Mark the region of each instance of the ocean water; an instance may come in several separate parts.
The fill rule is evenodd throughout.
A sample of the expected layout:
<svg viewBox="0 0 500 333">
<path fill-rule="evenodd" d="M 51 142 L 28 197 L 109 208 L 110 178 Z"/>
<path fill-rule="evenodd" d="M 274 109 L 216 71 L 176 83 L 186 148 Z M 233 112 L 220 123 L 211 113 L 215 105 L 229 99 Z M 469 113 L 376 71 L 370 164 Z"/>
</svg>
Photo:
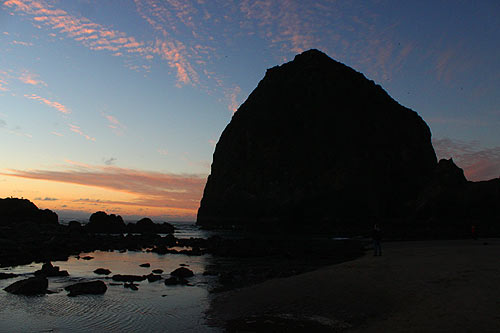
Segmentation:
<svg viewBox="0 0 500 333">
<path fill-rule="evenodd" d="M 203 313 L 209 307 L 209 296 L 208 287 L 214 278 L 201 275 L 211 256 L 188 256 L 176 254 L 158 255 L 154 253 L 128 251 L 124 253 L 95 251 L 91 253 L 82 253 L 81 256 L 89 255 L 95 258 L 89 261 L 72 257 L 67 261 L 57 261 L 52 264 L 70 272 L 70 277 L 57 277 L 49 278 L 49 289 L 56 293 L 40 296 L 22 296 L 9 294 L 2 289 L 18 280 L 30 277 L 34 271 L 41 268 L 41 264 L 33 264 L 0 269 L 0 271 L 21 274 L 19 278 L 0 280 L 0 332 L 166 332 L 217 332 L 218 329 L 207 326 Z M 158 268 L 164 270 L 163 276 L 168 277 L 170 272 L 182 265 L 187 265 L 196 275 L 190 279 L 191 286 L 166 286 L 162 280 L 150 283 L 146 280 L 138 283 L 138 291 L 127 289 L 120 285 L 110 285 L 113 281 L 92 272 L 99 267 L 110 269 L 112 274 L 124 274 L 145 275 Z M 100 279 L 106 282 L 108 289 L 104 295 L 83 295 L 75 297 L 68 297 L 64 287 L 75 282 Z M 177 223 L 176 237 L 183 238 L 211 236 L 205 231 L 201 231 L 192 224 Z M 139 267 L 143 263 L 151 263 L 149 268 Z"/>
</svg>

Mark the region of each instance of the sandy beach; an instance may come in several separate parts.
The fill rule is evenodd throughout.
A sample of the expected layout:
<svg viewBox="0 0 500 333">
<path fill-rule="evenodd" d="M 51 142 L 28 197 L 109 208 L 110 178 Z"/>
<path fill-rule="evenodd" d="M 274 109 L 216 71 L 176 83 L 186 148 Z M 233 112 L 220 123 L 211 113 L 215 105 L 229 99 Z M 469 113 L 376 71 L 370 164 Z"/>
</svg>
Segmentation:
<svg viewBox="0 0 500 333">
<path fill-rule="evenodd" d="M 280 320 L 286 322 L 287 330 L 294 327 L 300 331 L 302 326 L 305 330 L 317 324 L 326 331 L 381 332 L 498 332 L 500 328 L 500 239 L 481 239 L 477 240 L 456 240 L 389 242 L 383 244 L 383 256 L 375 258 L 370 250 L 361 258 L 340 264 L 322 268 L 312 272 L 286 278 L 272 279 L 259 284 L 214 295 L 207 315 L 215 325 L 225 325 L 232 330 L 250 330 L 255 327 L 280 329 Z M 265 322 L 267 326 L 257 326 Z"/>
</svg>

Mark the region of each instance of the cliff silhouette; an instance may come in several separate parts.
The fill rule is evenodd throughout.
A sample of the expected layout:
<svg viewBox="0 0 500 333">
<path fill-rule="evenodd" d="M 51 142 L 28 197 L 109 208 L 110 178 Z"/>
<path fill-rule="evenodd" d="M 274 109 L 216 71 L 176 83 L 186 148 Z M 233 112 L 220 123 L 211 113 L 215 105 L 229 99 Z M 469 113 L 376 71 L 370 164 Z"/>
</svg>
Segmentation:
<svg viewBox="0 0 500 333">
<path fill-rule="evenodd" d="M 211 172 L 206 184 L 197 217 L 197 224 L 205 227 L 252 226 L 277 224 L 301 226 L 331 225 L 381 219 L 391 220 L 412 218 L 429 220 L 433 217 L 445 215 L 437 202 L 446 201 L 452 191 L 456 197 L 450 201 L 450 206 L 461 205 L 474 188 L 481 187 L 477 191 L 482 192 L 485 187 L 498 188 L 495 184 L 470 184 L 452 161 L 438 163 L 431 141 L 431 130 L 418 114 L 395 101 L 378 85 L 353 69 L 332 59 L 318 50 L 310 50 L 296 56 L 293 61 L 269 69 L 257 87 L 235 113 L 219 139 L 213 157 Z"/>
</svg>

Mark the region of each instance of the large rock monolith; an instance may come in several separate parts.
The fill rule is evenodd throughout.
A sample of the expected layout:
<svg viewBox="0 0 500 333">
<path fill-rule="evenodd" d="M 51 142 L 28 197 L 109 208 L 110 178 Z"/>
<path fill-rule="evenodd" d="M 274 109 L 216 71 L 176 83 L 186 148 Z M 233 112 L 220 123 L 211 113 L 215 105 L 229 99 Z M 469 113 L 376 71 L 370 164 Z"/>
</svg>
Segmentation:
<svg viewBox="0 0 500 333">
<path fill-rule="evenodd" d="M 424 184 L 430 181 L 437 164 L 436 155 L 432 146 L 430 129 L 417 113 L 401 105 L 389 96 L 381 87 L 358 72 L 332 59 L 318 50 L 310 50 L 296 56 L 291 62 L 269 69 L 256 88 L 239 108 L 222 134 L 214 152 L 211 173 L 207 181 L 197 218 L 197 224 L 206 227 L 226 227 L 232 225 L 254 225 L 276 223 L 303 225 L 343 218 L 386 217 L 390 218 L 407 215 Z"/>
</svg>

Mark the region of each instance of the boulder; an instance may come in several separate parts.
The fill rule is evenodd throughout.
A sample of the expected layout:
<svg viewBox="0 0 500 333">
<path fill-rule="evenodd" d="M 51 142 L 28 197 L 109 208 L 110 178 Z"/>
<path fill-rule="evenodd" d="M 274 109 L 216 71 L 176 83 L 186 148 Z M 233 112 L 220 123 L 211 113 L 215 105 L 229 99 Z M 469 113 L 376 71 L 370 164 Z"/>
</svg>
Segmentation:
<svg viewBox="0 0 500 333">
<path fill-rule="evenodd" d="M 126 226 L 121 216 L 113 214 L 108 215 L 108 214 L 102 211 L 97 212 L 92 214 L 89 219 L 89 223 L 86 225 L 86 230 L 93 233 L 122 233 L 126 231 Z"/>
<path fill-rule="evenodd" d="M 436 155 L 432 146 L 430 129 L 418 114 L 395 101 L 379 86 L 360 73 L 332 59 L 318 50 L 310 50 L 296 56 L 291 62 L 269 69 L 257 87 L 235 113 L 219 139 L 214 152 L 211 172 L 206 184 L 197 217 L 197 224 L 204 227 L 257 226 L 278 224 L 304 226 L 312 226 L 322 221 L 333 223 L 338 219 L 351 218 L 356 223 L 365 223 L 366 217 L 395 218 L 412 214 L 410 205 L 433 176 L 437 163 Z"/>
<path fill-rule="evenodd" d="M 139 265 L 141 267 L 150 267 L 151 266 L 150 263 L 144 263 Z"/>
<path fill-rule="evenodd" d="M 95 270 L 94 271 L 95 274 L 104 275 L 108 275 L 112 272 L 108 269 L 103 268 L 99 268 Z"/>
<path fill-rule="evenodd" d="M 188 282 L 185 278 L 173 276 L 169 277 L 170 278 L 165 279 L 164 284 L 167 285 L 187 285 L 188 283 Z"/>
<path fill-rule="evenodd" d="M 8 292 L 13 294 L 26 295 L 33 295 L 46 294 L 48 286 L 48 279 L 45 277 L 38 276 L 40 277 L 34 277 L 18 281 L 3 289 Z"/>
<path fill-rule="evenodd" d="M 51 262 L 48 262 L 43 264 L 41 269 L 34 272 L 35 277 L 36 276 L 51 277 L 56 277 L 69 276 L 69 273 L 65 270 L 60 271 L 60 267 L 56 266 L 53 266 Z"/>
<path fill-rule="evenodd" d="M 12 278 L 16 277 L 19 275 L 12 273 L 6 273 L 0 272 L 0 280 Z"/>
<path fill-rule="evenodd" d="M 157 275 L 152 273 L 147 275 L 146 275 L 148 282 L 152 282 L 157 281 L 162 279 L 161 275 Z"/>
<path fill-rule="evenodd" d="M 112 276 L 112 280 L 116 281 L 125 282 L 137 282 L 146 280 L 146 276 L 144 275 L 140 276 L 136 275 L 122 275 L 118 274 Z"/>
<path fill-rule="evenodd" d="M 162 274 L 163 272 L 163 270 L 161 269 L 156 269 L 152 270 L 152 272 L 158 274 Z"/>
<path fill-rule="evenodd" d="M 65 290 L 69 292 L 68 296 L 76 296 L 86 294 L 104 294 L 107 289 L 106 284 L 102 281 L 98 280 L 96 281 L 82 282 L 71 285 L 65 287 Z"/>
<path fill-rule="evenodd" d="M 170 273 L 171 276 L 179 277 L 181 278 L 185 278 L 194 276 L 194 275 L 193 271 L 185 267 L 180 267 Z"/>
</svg>

